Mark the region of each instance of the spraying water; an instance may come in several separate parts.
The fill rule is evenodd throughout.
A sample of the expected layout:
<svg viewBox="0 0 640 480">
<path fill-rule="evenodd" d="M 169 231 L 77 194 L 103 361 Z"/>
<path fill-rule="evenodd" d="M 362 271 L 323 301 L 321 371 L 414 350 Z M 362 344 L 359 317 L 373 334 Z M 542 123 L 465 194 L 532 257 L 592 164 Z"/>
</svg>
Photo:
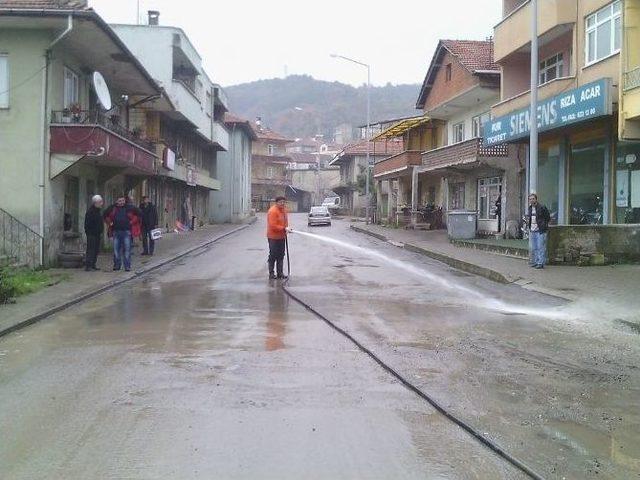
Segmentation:
<svg viewBox="0 0 640 480">
<path fill-rule="evenodd" d="M 338 246 L 382 261 L 418 277 L 424 278 L 449 290 L 464 294 L 468 298 L 473 300 L 474 304 L 484 308 L 502 313 L 542 316 L 548 318 L 565 320 L 576 317 L 561 309 L 542 309 L 507 303 L 501 300 L 489 297 L 480 291 L 452 282 L 441 276 L 400 260 L 392 258 L 380 252 L 336 239 L 315 234 L 296 230 L 296 234 Z"/>
</svg>

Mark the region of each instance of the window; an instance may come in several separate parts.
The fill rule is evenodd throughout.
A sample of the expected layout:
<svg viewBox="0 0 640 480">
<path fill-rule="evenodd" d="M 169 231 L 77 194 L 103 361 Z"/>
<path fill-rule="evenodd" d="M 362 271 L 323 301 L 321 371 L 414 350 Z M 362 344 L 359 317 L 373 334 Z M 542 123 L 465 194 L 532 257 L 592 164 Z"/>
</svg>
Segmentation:
<svg viewBox="0 0 640 480">
<path fill-rule="evenodd" d="M 446 65 L 445 70 L 445 78 L 446 82 L 447 82 L 451 81 L 452 77 L 452 64 L 450 63 Z"/>
<path fill-rule="evenodd" d="M 268 155 L 274 155 L 275 151 L 275 146 L 272 144 L 268 144 Z"/>
<path fill-rule="evenodd" d="M 483 137 L 483 125 L 491 119 L 490 112 L 486 112 L 472 118 L 472 133 L 474 138 Z"/>
<path fill-rule="evenodd" d="M 9 108 L 9 68 L 8 55 L 4 54 L 0 54 L 0 108 Z"/>
<path fill-rule="evenodd" d="M 586 65 L 592 64 L 613 54 L 620 51 L 621 37 L 621 1 L 617 0 L 586 18 Z"/>
<path fill-rule="evenodd" d="M 268 178 L 270 179 L 274 178 L 274 167 L 272 166 L 268 166 L 266 170 L 267 179 Z"/>
<path fill-rule="evenodd" d="M 563 65 L 564 65 L 562 53 L 558 53 L 550 57 L 540 63 L 539 85 L 542 85 L 553 80 L 562 76 L 563 74 Z"/>
<path fill-rule="evenodd" d="M 464 209 L 465 201 L 465 182 L 460 182 L 458 183 L 450 183 L 449 186 L 450 190 L 449 193 L 449 210 L 457 210 Z"/>
<path fill-rule="evenodd" d="M 69 108 L 73 105 L 79 103 L 79 78 L 77 74 L 71 70 L 66 67 L 64 69 L 64 108 Z"/>
<path fill-rule="evenodd" d="M 458 143 L 464 141 L 464 122 L 462 122 L 457 124 L 453 125 L 453 142 L 451 143 Z"/>
<path fill-rule="evenodd" d="M 213 113 L 212 96 L 211 94 L 208 90 L 206 93 L 206 105 L 205 103 L 206 112 L 210 117 Z"/>
</svg>

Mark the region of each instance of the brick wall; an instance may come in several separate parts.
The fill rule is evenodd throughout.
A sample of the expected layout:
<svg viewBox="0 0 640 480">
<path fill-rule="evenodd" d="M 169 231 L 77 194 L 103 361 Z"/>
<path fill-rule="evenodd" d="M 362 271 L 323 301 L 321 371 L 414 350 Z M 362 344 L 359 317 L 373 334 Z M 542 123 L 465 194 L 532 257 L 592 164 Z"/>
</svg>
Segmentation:
<svg viewBox="0 0 640 480">
<path fill-rule="evenodd" d="M 447 50 L 442 59 L 441 66 L 437 73 L 432 87 L 425 104 L 425 111 L 428 111 L 467 90 L 475 85 L 479 82 L 479 78 L 475 77 L 453 56 Z M 448 64 L 451 64 L 451 80 L 447 81 L 446 74 Z"/>
</svg>

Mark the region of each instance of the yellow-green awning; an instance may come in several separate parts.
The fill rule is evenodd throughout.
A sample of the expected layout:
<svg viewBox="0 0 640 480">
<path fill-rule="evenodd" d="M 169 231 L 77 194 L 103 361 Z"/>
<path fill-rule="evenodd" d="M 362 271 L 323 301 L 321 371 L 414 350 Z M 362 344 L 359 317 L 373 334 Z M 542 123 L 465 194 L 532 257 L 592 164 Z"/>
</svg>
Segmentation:
<svg viewBox="0 0 640 480">
<path fill-rule="evenodd" d="M 431 121 L 431 118 L 427 116 L 423 116 L 419 117 L 416 117 L 403 120 L 387 129 L 379 134 L 373 137 L 373 141 L 383 139 L 396 138 L 401 136 L 408 131 Z"/>
</svg>

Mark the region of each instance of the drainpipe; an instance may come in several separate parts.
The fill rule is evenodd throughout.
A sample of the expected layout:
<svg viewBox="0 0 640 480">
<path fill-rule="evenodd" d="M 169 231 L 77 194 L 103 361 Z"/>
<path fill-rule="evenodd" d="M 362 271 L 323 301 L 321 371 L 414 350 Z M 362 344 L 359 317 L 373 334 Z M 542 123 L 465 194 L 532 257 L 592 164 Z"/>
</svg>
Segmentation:
<svg viewBox="0 0 640 480">
<path fill-rule="evenodd" d="M 48 124 L 47 112 L 48 100 L 48 84 L 49 66 L 51 54 L 53 47 L 67 35 L 73 28 L 73 16 L 69 15 L 67 19 L 67 26 L 65 30 L 55 38 L 45 51 L 44 60 L 42 86 L 42 97 L 41 120 L 42 124 L 41 141 L 41 159 L 39 181 L 39 232 L 41 236 L 40 241 L 40 265 L 44 265 L 45 249 L 44 243 L 45 215 L 45 183 L 47 154 Z"/>
</svg>

